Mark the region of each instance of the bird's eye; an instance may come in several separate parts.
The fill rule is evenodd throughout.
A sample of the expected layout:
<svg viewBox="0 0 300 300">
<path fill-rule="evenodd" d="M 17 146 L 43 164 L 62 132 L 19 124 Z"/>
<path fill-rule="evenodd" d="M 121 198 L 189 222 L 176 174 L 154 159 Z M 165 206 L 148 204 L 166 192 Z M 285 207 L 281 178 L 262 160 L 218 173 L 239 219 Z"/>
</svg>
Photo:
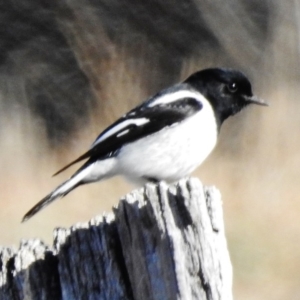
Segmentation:
<svg viewBox="0 0 300 300">
<path fill-rule="evenodd" d="M 229 83 L 227 86 L 227 88 L 230 93 L 234 93 L 237 92 L 238 88 L 238 86 L 236 82 L 231 82 L 233 83 Z"/>
</svg>

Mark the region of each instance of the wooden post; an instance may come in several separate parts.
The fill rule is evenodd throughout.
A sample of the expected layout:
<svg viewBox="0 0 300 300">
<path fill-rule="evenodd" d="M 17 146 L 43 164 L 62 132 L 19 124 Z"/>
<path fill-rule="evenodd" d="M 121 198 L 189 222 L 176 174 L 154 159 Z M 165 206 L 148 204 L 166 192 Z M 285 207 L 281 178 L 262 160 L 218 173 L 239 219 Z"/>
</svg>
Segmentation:
<svg viewBox="0 0 300 300">
<path fill-rule="evenodd" d="M 149 184 L 144 188 L 134 191 L 121 200 L 117 208 L 110 214 L 95 218 L 84 224 L 77 224 L 69 229 L 55 228 L 53 247 L 49 247 L 39 240 L 22 241 L 18 250 L 9 248 L 0 248 L 0 300 L 29 299 L 102 299 L 169 300 L 178 299 L 191 300 L 195 299 L 228 300 L 232 299 L 232 270 L 224 233 L 221 198 L 219 192 L 213 187 L 205 187 L 196 179 L 188 179 L 169 186 L 165 183 Z"/>
</svg>

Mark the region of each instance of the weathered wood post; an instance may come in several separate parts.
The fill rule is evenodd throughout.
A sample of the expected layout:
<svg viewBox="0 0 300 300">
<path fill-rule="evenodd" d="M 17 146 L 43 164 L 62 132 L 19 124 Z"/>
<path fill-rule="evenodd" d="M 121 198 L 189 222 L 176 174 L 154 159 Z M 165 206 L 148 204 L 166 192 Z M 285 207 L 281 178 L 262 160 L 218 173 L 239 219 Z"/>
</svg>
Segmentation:
<svg viewBox="0 0 300 300">
<path fill-rule="evenodd" d="M 219 192 L 214 188 L 206 188 L 196 179 L 189 179 L 170 186 L 163 183 L 157 185 L 149 184 L 144 188 L 131 193 L 121 200 L 117 208 L 110 214 L 96 218 L 85 224 L 77 224 L 69 229 L 59 228 L 55 230 L 53 247 L 48 247 L 38 240 L 22 241 L 19 249 L 0 248 L 0 300 L 29 299 L 127 299 L 144 300 L 153 299 L 158 300 L 189 299 L 232 300 L 232 271 L 224 233 L 221 198 Z"/>
</svg>

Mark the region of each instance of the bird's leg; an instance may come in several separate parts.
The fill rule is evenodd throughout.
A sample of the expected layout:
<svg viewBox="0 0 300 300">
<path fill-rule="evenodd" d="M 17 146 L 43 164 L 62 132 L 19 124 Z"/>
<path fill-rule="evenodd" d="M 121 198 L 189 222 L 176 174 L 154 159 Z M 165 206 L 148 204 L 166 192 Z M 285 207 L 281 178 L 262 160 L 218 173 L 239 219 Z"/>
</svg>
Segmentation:
<svg viewBox="0 0 300 300">
<path fill-rule="evenodd" d="M 160 182 L 160 180 L 157 180 L 159 179 L 153 177 L 143 176 L 143 180 L 144 179 L 148 182 L 155 183 L 156 184 Z"/>
</svg>

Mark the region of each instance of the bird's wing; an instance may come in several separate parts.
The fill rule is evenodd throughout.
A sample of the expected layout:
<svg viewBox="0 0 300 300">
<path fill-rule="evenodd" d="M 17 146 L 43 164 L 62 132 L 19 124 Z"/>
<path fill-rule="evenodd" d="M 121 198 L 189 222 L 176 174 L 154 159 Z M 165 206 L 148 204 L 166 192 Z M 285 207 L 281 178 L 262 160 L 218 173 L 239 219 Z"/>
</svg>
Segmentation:
<svg viewBox="0 0 300 300">
<path fill-rule="evenodd" d="M 57 175 L 72 165 L 82 160 L 89 158 L 94 160 L 101 159 L 112 156 L 124 145 L 149 135 L 180 122 L 196 113 L 202 109 L 202 104 L 198 97 L 183 97 L 181 98 L 176 98 L 176 101 L 166 101 L 162 102 L 157 99 L 153 99 L 145 104 L 134 109 L 115 122 L 99 135 L 88 151 L 67 165 L 56 173 L 53 175 Z"/>
</svg>

